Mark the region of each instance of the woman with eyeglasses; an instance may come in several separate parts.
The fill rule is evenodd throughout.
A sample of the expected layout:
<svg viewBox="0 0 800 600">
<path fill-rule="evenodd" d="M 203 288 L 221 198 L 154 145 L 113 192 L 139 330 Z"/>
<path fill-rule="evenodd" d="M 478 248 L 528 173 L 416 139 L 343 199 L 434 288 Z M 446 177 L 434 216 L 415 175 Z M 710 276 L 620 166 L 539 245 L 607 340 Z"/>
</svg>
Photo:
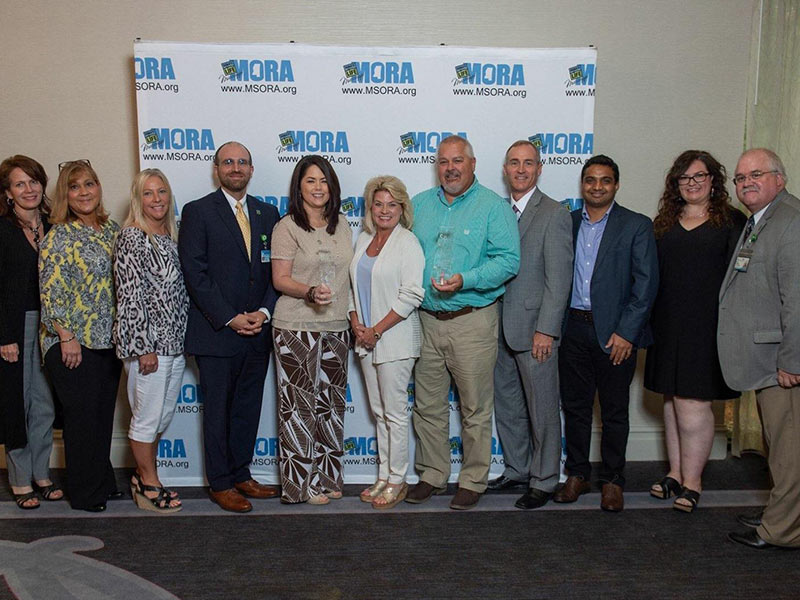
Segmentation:
<svg viewBox="0 0 800 600">
<path fill-rule="evenodd" d="M 131 190 L 130 212 L 116 241 L 114 252 L 114 269 L 117 303 L 117 312 L 113 339 L 117 355 L 122 360 L 127 376 L 127 391 L 132 413 L 128 436 L 137 468 L 130 482 L 134 501 L 139 508 L 160 513 L 172 513 L 181 510 L 182 506 L 177 493 L 164 487 L 159 478 L 156 464 L 158 439 L 171 422 L 179 394 L 185 365 L 184 340 L 187 325 L 189 302 L 178 254 L 174 199 L 166 176 L 159 169 L 145 169 L 136 175 Z"/>
<path fill-rule="evenodd" d="M 42 333 L 41 344 L 45 367 L 63 406 L 65 455 L 67 479 L 66 490 L 72 508 L 95 512 L 105 511 L 107 499 L 120 497 L 109 457 L 114 413 L 121 366 L 115 355 L 112 340 L 115 305 L 112 265 L 112 251 L 119 226 L 109 218 L 103 207 L 101 186 L 97 175 L 87 159 L 61 163 L 51 214 L 52 229 L 42 242 L 39 263 Z"/>
<path fill-rule="evenodd" d="M 697 507 L 702 489 L 701 477 L 711 451 L 714 434 L 714 417 L 711 400 L 733 399 L 739 395 L 725 384 L 720 368 L 716 342 L 719 289 L 747 218 L 731 206 L 727 190 L 725 168 L 707 151 L 689 150 L 678 156 L 668 173 L 654 224 L 658 252 L 660 276 L 659 290 L 651 318 L 655 342 L 648 350 L 645 373 L 645 388 L 664 395 L 664 423 L 670 469 L 666 476 L 651 486 L 650 495 L 665 500 L 677 495 L 672 508 L 689 513 Z"/>
<path fill-rule="evenodd" d="M 41 354 L 38 340 L 40 304 L 37 267 L 40 242 L 50 228 L 48 202 L 45 193 L 48 178 L 42 165 L 27 156 L 15 155 L 0 163 L 0 191 L 3 197 L 0 205 L 0 343 L 0 443 L 5 445 L 9 481 L 17 506 L 24 511 L 40 507 L 39 495 L 49 501 L 61 500 L 65 493 L 51 481 L 49 465 L 53 439 L 52 432 L 55 412 L 52 393 L 41 366 Z"/>
</svg>

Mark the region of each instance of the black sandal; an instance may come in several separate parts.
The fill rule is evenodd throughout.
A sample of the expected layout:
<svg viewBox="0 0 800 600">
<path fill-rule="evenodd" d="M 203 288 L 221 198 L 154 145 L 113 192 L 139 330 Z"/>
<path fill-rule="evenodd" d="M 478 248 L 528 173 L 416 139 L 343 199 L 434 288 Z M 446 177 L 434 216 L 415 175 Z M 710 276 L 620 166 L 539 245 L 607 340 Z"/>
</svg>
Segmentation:
<svg viewBox="0 0 800 600">
<path fill-rule="evenodd" d="M 50 501 L 59 501 L 64 499 L 63 491 L 60 487 L 53 483 L 44 486 L 40 486 L 34 482 L 33 485 L 34 490 L 40 494 L 45 500 Z M 52 498 L 53 494 L 62 490 L 62 496 L 57 498 Z"/>
<path fill-rule="evenodd" d="M 700 498 L 700 493 L 694 490 L 684 488 L 683 492 L 679 495 L 673 503 L 673 508 L 679 511 L 690 513 L 696 508 Z M 681 499 L 688 500 L 691 504 L 684 504 L 677 501 Z"/>
<path fill-rule="evenodd" d="M 663 499 L 668 499 L 674 496 L 678 496 L 683 489 L 680 483 L 672 477 L 667 476 L 653 485 L 650 490 L 650 495 L 656 498 Z M 660 487 L 660 490 L 654 489 L 656 486 Z"/>
<path fill-rule="evenodd" d="M 163 487 L 153 486 L 143 484 L 141 480 L 137 478 L 137 486 L 133 498 L 138 508 L 160 513 L 172 513 L 180 511 L 183 507 L 181 503 L 176 506 L 171 506 L 171 503 L 177 499 L 171 497 L 170 492 Z M 153 498 L 148 497 L 144 492 L 156 492 L 158 495 Z"/>
<path fill-rule="evenodd" d="M 38 502 L 38 498 L 36 492 L 32 491 L 27 493 L 21 494 L 13 494 L 16 503 L 19 508 L 23 510 L 30 510 L 37 509 L 42 505 Z M 26 506 L 25 503 L 32 499 L 37 499 L 37 504 L 30 506 Z"/>
</svg>

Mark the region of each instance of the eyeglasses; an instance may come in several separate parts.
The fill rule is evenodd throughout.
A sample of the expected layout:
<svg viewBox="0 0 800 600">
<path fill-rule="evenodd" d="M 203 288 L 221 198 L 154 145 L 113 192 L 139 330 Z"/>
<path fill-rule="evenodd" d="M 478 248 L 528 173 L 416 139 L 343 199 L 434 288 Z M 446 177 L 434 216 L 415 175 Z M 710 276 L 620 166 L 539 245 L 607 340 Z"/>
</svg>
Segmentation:
<svg viewBox="0 0 800 600">
<path fill-rule="evenodd" d="M 62 162 L 58 164 L 59 172 L 66 167 L 74 164 L 78 164 L 86 166 L 91 167 L 91 162 L 87 159 L 78 159 L 72 160 Z"/>
<path fill-rule="evenodd" d="M 241 167 L 249 166 L 250 162 L 248 159 L 241 158 L 237 159 L 228 158 L 221 161 L 220 162 L 221 165 L 230 167 L 234 165 L 234 163 Z"/>
<path fill-rule="evenodd" d="M 764 172 L 756 170 L 748 174 L 740 174 L 733 177 L 732 181 L 737 185 L 743 184 L 749 178 L 754 181 L 758 180 L 765 175 L 771 173 L 779 173 L 779 170 L 772 170 Z"/>
<path fill-rule="evenodd" d="M 699 172 L 692 176 L 683 175 L 678 177 L 677 180 L 679 186 L 686 186 L 692 181 L 698 184 L 704 183 L 710 175 L 708 172 Z"/>
</svg>

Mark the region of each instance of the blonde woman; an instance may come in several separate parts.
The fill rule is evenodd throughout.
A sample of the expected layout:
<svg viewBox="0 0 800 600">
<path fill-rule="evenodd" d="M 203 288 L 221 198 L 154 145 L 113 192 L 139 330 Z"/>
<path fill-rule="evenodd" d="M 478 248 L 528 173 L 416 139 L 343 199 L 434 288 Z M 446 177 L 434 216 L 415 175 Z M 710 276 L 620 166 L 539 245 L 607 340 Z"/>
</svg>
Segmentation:
<svg viewBox="0 0 800 600">
<path fill-rule="evenodd" d="M 425 260 L 420 244 L 410 229 L 413 221 L 413 208 L 404 184 L 394 176 L 379 176 L 368 181 L 365 190 L 365 218 L 350 267 L 351 287 L 352 291 L 349 316 L 366 385 L 370 407 L 376 420 L 378 448 L 380 462 L 378 480 L 360 494 L 361 501 L 370 502 L 375 509 L 390 509 L 404 499 L 408 489 L 405 478 L 408 467 L 408 414 L 407 387 L 416 358 L 420 356 L 421 334 L 417 310 L 423 299 L 422 279 Z"/>
<path fill-rule="evenodd" d="M 63 407 L 65 456 L 67 480 L 66 491 L 72 508 L 95 512 L 105 511 L 107 499 L 120 497 L 109 457 L 114 413 L 121 366 L 113 351 L 112 332 L 115 308 L 111 250 L 120 227 L 109 218 L 103 207 L 101 186 L 97 174 L 87 159 L 61 163 L 50 219 L 53 226 L 40 245 L 39 274 L 42 331 L 41 344 L 45 367 Z"/>
<path fill-rule="evenodd" d="M 174 200 L 167 177 L 159 169 L 146 169 L 137 174 L 132 185 L 130 212 L 117 239 L 114 252 L 114 271 L 117 300 L 117 315 L 114 331 L 114 340 L 117 356 L 121 359 L 128 377 L 127 390 L 132 416 L 128 434 L 137 469 L 130 482 L 133 499 L 139 508 L 164 513 L 177 512 L 182 508 L 178 494 L 164 488 L 159 479 L 156 464 L 158 439 L 168 426 L 173 416 L 185 366 L 184 344 L 189 302 L 178 255 Z"/>
</svg>

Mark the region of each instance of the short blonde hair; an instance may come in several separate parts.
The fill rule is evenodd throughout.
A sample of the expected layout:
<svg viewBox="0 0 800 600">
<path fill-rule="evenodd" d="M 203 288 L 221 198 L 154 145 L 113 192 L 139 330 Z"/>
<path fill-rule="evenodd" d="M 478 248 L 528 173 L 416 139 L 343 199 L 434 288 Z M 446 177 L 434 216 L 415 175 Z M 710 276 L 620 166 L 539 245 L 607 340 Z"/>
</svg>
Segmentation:
<svg viewBox="0 0 800 600">
<path fill-rule="evenodd" d="M 385 191 L 389 193 L 395 201 L 401 204 L 402 208 L 402 213 L 400 217 L 400 224 L 407 229 L 411 229 L 413 222 L 413 207 L 406 188 L 402 181 L 397 177 L 386 175 L 381 175 L 370 179 L 367 183 L 364 190 L 365 210 L 363 225 L 363 229 L 368 233 L 374 233 L 375 227 L 371 212 L 375 194 L 380 191 Z"/>
<path fill-rule="evenodd" d="M 140 171 L 134 178 L 131 188 L 129 213 L 124 223 L 123 227 L 135 226 L 145 232 L 154 244 L 152 236 L 154 232 L 149 229 L 143 215 L 142 204 L 143 189 L 146 181 L 151 177 L 158 177 L 162 182 L 168 193 L 167 226 L 168 233 L 173 240 L 177 242 L 177 227 L 175 215 L 175 203 L 170 184 L 165 174 L 159 169 L 152 168 Z"/>
<path fill-rule="evenodd" d="M 95 211 L 99 225 L 104 223 L 110 218 L 104 208 L 102 200 L 102 187 L 95 171 L 87 161 L 70 161 L 64 165 L 59 174 L 56 186 L 55 196 L 52 202 L 50 220 L 51 224 L 63 224 L 76 221 L 78 217 L 71 210 L 68 203 L 68 195 L 69 185 L 75 181 L 82 175 L 86 175 L 94 181 L 100 190 L 100 197 L 98 205 Z"/>
</svg>

